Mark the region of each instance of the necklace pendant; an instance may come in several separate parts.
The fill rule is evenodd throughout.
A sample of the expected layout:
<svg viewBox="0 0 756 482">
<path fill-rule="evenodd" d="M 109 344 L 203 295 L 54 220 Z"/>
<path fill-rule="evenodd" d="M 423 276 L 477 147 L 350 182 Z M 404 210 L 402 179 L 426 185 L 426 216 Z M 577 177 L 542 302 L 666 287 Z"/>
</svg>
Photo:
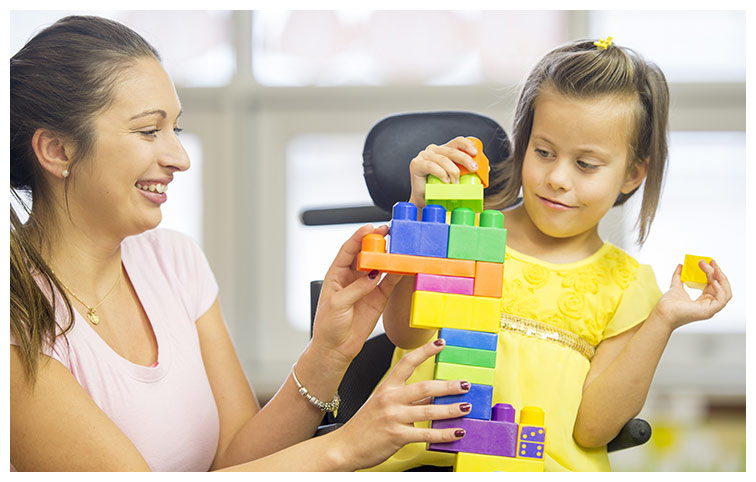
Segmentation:
<svg viewBox="0 0 756 482">
<path fill-rule="evenodd" d="M 89 320 L 93 325 L 98 325 L 100 321 L 98 316 L 96 314 L 94 309 L 89 309 L 87 313 L 87 317 Z"/>
</svg>

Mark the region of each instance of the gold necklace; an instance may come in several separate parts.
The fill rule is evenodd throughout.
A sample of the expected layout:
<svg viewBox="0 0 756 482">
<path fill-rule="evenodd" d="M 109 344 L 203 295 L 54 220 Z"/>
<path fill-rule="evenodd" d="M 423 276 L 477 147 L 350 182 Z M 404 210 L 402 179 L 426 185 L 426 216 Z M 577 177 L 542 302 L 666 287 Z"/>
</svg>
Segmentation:
<svg viewBox="0 0 756 482">
<path fill-rule="evenodd" d="M 63 287 L 77 300 L 87 308 L 87 319 L 94 325 L 98 325 L 100 321 L 96 313 L 96 309 L 99 308 L 108 297 L 115 289 L 118 285 L 122 277 L 122 267 L 119 271 L 119 275 L 115 283 L 105 296 L 94 306 L 90 306 L 72 291 L 63 281 L 59 276 L 58 279 Z M 54 275 L 55 273 L 51 270 Z"/>
</svg>

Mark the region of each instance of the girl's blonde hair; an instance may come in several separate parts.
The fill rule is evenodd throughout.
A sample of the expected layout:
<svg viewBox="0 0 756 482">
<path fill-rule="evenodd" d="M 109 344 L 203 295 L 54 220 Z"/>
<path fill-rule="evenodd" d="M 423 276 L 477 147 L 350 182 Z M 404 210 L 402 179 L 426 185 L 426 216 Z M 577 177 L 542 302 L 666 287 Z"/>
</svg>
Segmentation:
<svg viewBox="0 0 756 482">
<path fill-rule="evenodd" d="M 606 95 L 635 99 L 634 129 L 630 137 L 630 169 L 636 164 L 647 160 L 649 164 L 637 226 L 639 231 L 637 241 L 639 245 L 646 240 L 659 203 L 668 156 L 667 137 L 668 129 L 669 93 L 665 77 L 659 68 L 631 49 L 612 45 L 602 51 L 588 39 L 565 44 L 548 53 L 533 69 L 527 79 L 518 101 L 514 117 L 512 136 L 514 146 L 508 160 L 492 172 L 492 189 L 486 201 L 486 208 L 503 209 L 516 202 L 522 183 L 522 166 L 531 131 L 536 100 L 542 92 L 549 91 L 574 98 L 589 98 Z M 621 205 L 636 192 L 620 194 L 614 205 Z"/>
</svg>

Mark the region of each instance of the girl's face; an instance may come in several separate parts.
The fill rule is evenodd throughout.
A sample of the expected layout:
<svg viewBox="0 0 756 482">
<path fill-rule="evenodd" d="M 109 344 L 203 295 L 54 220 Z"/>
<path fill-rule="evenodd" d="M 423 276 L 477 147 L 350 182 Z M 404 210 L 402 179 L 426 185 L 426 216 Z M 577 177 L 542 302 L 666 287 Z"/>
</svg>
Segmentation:
<svg viewBox="0 0 756 482">
<path fill-rule="evenodd" d="M 633 102 L 613 96 L 605 96 L 587 99 L 573 99 L 546 90 L 536 100 L 532 129 L 523 163 L 522 176 L 524 206 L 534 225 L 545 235 L 555 238 L 570 238 L 581 235 L 598 236 L 598 223 L 613 205 L 620 192 L 629 192 L 639 186 L 645 176 L 645 163 L 628 172 Z"/>
<path fill-rule="evenodd" d="M 81 219 L 86 220 L 87 226 L 120 236 L 136 234 L 156 227 L 162 219 L 160 207 L 168 198 L 165 192 L 175 172 L 187 170 L 190 164 L 188 156 L 177 136 L 181 107 L 172 81 L 158 61 L 151 58 L 139 59 L 117 82 L 113 104 L 95 118 L 94 125 L 96 138 L 93 151 L 73 176 L 69 196 L 73 213 L 76 206 Z"/>
</svg>

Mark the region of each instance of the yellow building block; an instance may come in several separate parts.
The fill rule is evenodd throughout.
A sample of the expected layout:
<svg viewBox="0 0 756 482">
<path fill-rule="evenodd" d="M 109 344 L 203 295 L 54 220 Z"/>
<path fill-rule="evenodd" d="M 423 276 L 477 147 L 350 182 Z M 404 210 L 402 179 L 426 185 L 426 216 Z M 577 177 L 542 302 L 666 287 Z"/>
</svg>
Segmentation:
<svg viewBox="0 0 756 482">
<path fill-rule="evenodd" d="M 544 462 L 534 460 L 470 453 L 458 452 L 455 457 L 454 472 L 543 472 L 544 468 Z"/>
<path fill-rule="evenodd" d="M 459 365 L 450 363 L 438 362 L 435 366 L 434 379 L 439 380 L 464 380 L 474 384 L 494 386 L 495 369 L 491 368 L 465 365 Z"/>
<path fill-rule="evenodd" d="M 423 291 L 415 291 L 412 296 L 412 302 L 409 325 L 414 328 L 436 329 L 449 328 L 498 333 L 500 325 L 500 298 L 480 297 L 448 293 L 443 293 Z"/>
<path fill-rule="evenodd" d="M 700 260 L 704 260 L 707 264 L 711 262 L 713 258 L 701 256 L 697 256 L 686 254 L 682 268 L 681 281 L 688 286 L 695 289 L 704 289 L 708 281 L 705 273 L 700 268 L 698 264 Z"/>
</svg>

